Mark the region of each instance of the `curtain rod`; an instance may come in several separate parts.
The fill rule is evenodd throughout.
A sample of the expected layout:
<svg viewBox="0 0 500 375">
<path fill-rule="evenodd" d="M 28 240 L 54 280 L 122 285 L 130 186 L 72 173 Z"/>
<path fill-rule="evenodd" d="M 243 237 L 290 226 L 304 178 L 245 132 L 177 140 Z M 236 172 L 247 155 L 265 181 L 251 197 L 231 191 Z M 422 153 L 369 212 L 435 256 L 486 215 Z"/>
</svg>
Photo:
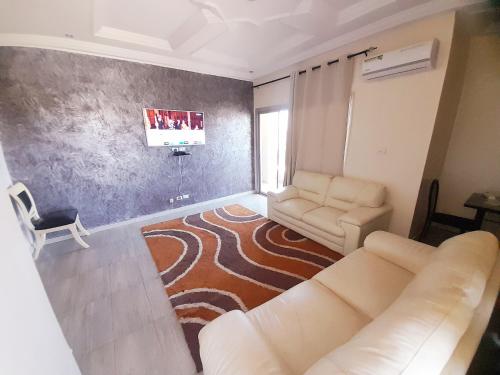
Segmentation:
<svg viewBox="0 0 500 375">
<path fill-rule="evenodd" d="M 363 54 L 368 57 L 368 52 L 370 52 L 378 48 L 376 47 L 369 47 L 369 48 L 361 51 L 350 54 L 346 57 L 349 59 L 357 56 Z M 253 88 L 257 88 L 265 85 L 280 81 L 291 77 L 289 75 L 281 77 L 253 86 Z M 339 62 L 339 58 L 334 60 L 328 61 L 327 64 L 329 66 L 335 63 Z M 321 65 L 316 65 L 318 66 L 314 66 L 310 69 L 315 70 L 321 68 Z M 307 73 L 306 72 L 306 70 L 301 70 L 300 72 L 299 70 L 299 75 Z"/>
</svg>

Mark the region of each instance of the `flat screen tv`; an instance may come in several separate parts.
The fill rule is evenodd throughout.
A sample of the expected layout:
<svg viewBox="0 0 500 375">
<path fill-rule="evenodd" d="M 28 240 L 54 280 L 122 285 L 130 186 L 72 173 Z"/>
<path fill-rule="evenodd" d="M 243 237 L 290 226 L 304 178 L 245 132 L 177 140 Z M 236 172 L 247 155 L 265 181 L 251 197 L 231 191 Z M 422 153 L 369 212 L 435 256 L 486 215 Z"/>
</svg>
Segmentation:
<svg viewBox="0 0 500 375">
<path fill-rule="evenodd" d="M 195 111 L 188 111 L 170 110 L 150 108 L 144 108 L 143 112 L 146 135 L 148 146 L 180 146 L 201 145 L 205 144 L 204 113 Z"/>
</svg>

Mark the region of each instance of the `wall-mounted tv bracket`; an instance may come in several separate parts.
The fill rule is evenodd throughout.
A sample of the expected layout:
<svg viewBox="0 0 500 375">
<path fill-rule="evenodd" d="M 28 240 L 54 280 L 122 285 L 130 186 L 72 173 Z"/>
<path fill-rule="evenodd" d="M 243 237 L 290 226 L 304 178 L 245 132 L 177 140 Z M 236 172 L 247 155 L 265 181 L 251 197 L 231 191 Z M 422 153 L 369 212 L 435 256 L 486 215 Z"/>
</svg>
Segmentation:
<svg viewBox="0 0 500 375">
<path fill-rule="evenodd" d="M 191 155 L 191 153 L 187 151 L 185 147 L 173 147 L 171 148 L 172 152 L 172 155 L 175 156 L 182 156 Z"/>
</svg>

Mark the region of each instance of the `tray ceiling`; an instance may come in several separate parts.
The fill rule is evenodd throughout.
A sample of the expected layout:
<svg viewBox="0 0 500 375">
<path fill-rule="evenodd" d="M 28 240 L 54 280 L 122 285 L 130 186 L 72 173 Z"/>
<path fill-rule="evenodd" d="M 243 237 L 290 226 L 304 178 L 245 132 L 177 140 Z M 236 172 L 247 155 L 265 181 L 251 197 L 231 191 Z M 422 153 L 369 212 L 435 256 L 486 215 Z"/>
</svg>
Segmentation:
<svg viewBox="0 0 500 375">
<path fill-rule="evenodd" d="M 226 0 L 2 0 L 0 4 L 0 45 L 14 45 L 57 49 L 99 55 L 249 80 L 374 33 L 416 19 L 440 12 L 483 2 L 478 0 Z"/>
</svg>

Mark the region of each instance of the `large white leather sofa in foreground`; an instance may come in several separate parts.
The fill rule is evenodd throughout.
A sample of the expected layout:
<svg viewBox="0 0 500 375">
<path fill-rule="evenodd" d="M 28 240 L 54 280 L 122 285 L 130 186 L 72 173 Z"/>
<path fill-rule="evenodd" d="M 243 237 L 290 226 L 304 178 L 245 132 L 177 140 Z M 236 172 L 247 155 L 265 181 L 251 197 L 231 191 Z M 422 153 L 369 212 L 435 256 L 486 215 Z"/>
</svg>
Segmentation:
<svg viewBox="0 0 500 375">
<path fill-rule="evenodd" d="M 281 224 L 309 238 L 345 255 L 360 247 L 367 235 L 376 230 L 385 230 L 388 226 L 392 209 L 385 201 L 386 195 L 385 187 L 380 184 L 347 177 L 334 176 L 298 170 L 294 175 L 292 185 L 286 187 L 281 192 L 268 194 L 268 217 L 272 220 Z"/>
<path fill-rule="evenodd" d="M 233 311 L 224 314 L 204 327 L 199 334 L 204 375 L 266 375 L 405 374 L 425 375 L 442 374 L 465 374 L 486 326 L 497 296 L 500 280 L 500 263 L 497 258 L 498 241 L 491 233 L 477 231 L 454 237 L 436 248 L 384 232 L 371 233 L 366 239 L 364 246 L 318 274 L 249 312 Z"/>
</svg>

